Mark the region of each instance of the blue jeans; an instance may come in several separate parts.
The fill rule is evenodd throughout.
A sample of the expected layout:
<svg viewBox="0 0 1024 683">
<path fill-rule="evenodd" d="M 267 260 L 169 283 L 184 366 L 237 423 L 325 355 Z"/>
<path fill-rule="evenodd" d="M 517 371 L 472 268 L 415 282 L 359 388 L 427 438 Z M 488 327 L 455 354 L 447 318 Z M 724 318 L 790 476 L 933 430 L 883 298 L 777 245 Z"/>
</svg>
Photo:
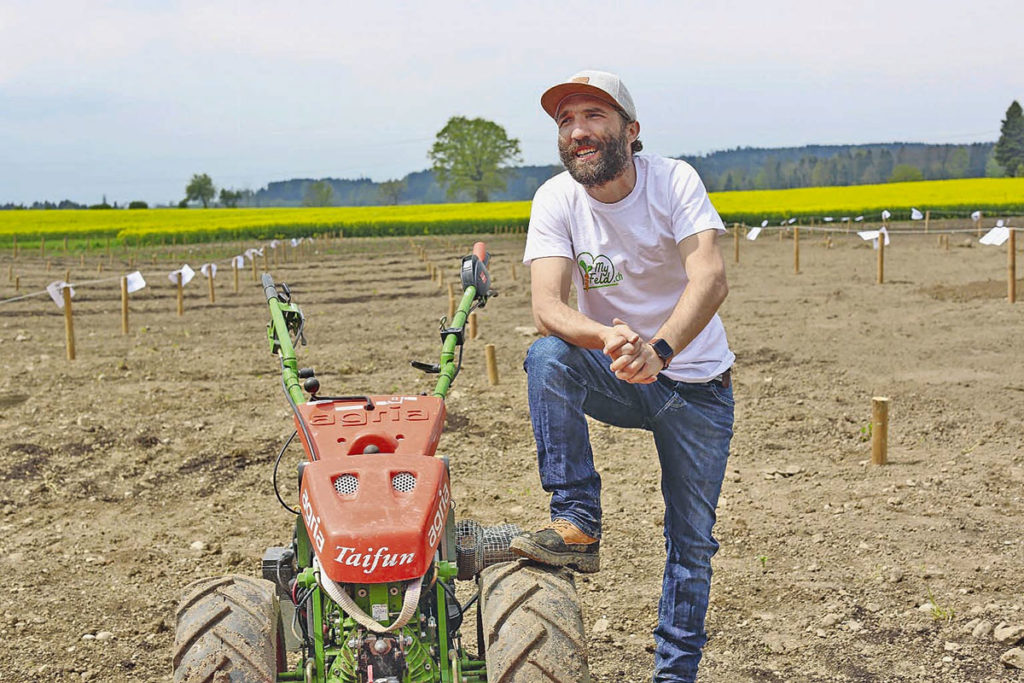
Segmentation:
<svg viewBox="0 0 1024 683">
<path fill-rule="evenodd" d="M 594 464 L 585 415 L 614 426 L 646 429 L 653 433 L 662 471 L 661 486 L 666 508 L 664 523 L 667 557 L 655 636 L 655 683 L 694 681 L 706 637 L 704 626 L 711 578 L 711 559 L 719 546 L 711 534 L 732 436 L 733 406 L 732 390 L 717 381 L 696 384 L 672 381 L 662 376 L 649 385 L 625 383 L 608 370 L 611 359 L 599 351 L 575 347 L 556 337 L 543 337 L 532 345 L 523 364 L 528 374 L 528 394 L 543 489 L 551 494 L 551 518 L 568 520 L 590 536 L 601 538 L 601 481 Z"/>
</svg>

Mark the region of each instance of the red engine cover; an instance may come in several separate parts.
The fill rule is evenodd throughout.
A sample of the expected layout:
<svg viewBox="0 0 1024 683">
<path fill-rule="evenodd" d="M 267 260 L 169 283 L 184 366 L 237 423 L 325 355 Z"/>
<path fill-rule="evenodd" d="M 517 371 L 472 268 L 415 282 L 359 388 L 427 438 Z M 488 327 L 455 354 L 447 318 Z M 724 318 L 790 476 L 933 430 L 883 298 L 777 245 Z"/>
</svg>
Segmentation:
<svg viewBox="0 0 1024 683">
<path fill-rule="evenodd" d="M 430 396 L 406 396 L 380 395 L 370 397 L 372 409 L 368 409 L 364 400 L 330 401 L 317 401 L 299 405 L 298 410 L 308 428 L 321 459 L 326 459 L 332 456 L 362 454 L 367 446 L 374 446 L 382 453 L 434 455 L 445 420 L 445 406 L 442 399 Z M 311 450 L 301 427 L 297 425 L 299 435 L 308 454 Z"/>
<path fill-rule="evenodd" d="M 302 477 L 301 496 L 302 513 L 314 550 L 324 572 L 334 581 L 344 583 L 376 583 L 414 579 L 424 575 L 430 566 L 441 538 L 451 504 L 451 490 L 446 467 L 441 459 L 432 456 L 384 453 L 324 458 L 307 465 Z"/>
</svg>

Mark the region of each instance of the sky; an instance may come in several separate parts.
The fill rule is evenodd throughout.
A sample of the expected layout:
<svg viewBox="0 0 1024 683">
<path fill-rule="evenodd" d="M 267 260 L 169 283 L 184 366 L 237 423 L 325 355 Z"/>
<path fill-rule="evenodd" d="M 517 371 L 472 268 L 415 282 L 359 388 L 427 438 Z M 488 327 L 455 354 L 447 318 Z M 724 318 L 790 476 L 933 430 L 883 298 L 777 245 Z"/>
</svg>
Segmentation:
<svg viewBox="0 0 1024 683">
<path fill-rule="evenodd" d="M 328 177 L 385 180 L 428 168 L 427 150 L 450 116 L 484 117 L 498 123 L 521 142 L 523 164 L 557 164 L 554 123 L 538 106 L 541 92 L 584 68 L 618 72 L 633 95 L 646 151 L 675 156 L 733 148 L 904 141 L 942 143 L 995 141 L 1006 109 L 1014 99 L 1024 100 L 1024 71 L 1015 38 L 1024 22 L 1022 0 L 901 0 L 845 2 L 806 0 L 633 1 L 489 2 L 366 0 L 321 2 L 242 0 L 90 2 L 0 0 L 0 203 L 42 200 L 178 202 L 192 173 L 207 172 L 218 187 L 256 190 L 275 180 Z"/>
</svg>

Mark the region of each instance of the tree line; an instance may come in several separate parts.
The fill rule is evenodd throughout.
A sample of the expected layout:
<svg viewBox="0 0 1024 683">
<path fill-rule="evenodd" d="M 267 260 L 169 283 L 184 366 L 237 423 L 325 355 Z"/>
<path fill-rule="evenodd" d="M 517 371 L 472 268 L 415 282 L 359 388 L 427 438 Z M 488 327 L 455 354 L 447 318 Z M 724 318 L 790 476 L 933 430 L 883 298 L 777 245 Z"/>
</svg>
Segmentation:
<svg viewBox="0 0 1024 683">
<path fill-rule="evenodd" d="M 432 163 L 432 169 L 377 183 L 368 178 L 348 179 L 295 179 L 273 182 L 257 191 L 221 188 L 219 194 L 209 174 L 194 173 L 178 206 L 264 207 L 283 206 L 354 206 L 438 203 L 455 201 L 528 200 L 545 180 L 562 171 L 561 165 L 511 166 L 521 158 L 518 139 L 510 138 L 503 127 L 486 119 L 455 116 L 439 131 L 427 156 Z M 696 167 L 709 191 L 723 191 L 853 185 L 976 177 L 1024 176 L 1024 111 L 1015 100 L 1005 113 L 998 142 L 955 145 L 912 143 L 893 143 L 862 145 L 816 145 L 786 148 L 739 148 L 695 156 L 678 156 Z M 86 208 L 67 199 L 59 203 L 37 202 L 29 207 L 11 204 L 0 205 L 0 209 L 47 209 Z M 127 208 L 147 208 L 146 202 L 134 201 Z M 107 204 L 105 196 L 102 203 L 87 208 L 119 208 Z"/>
</svg>

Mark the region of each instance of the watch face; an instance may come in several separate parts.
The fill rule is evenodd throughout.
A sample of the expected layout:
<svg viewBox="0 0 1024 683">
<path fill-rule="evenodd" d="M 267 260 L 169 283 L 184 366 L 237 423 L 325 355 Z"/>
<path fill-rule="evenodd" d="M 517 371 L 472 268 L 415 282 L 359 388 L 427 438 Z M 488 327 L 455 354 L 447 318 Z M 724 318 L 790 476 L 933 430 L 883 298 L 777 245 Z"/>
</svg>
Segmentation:
<svg viewBox="0 0 1024 683">
<path fill-rule="evenodd" d="M 652 342 L 652 346 L 659 357 L 663 359 L 667 359 L 674 355 L 673 349 L 664 339 L 658 339 Z"/>
</svg>

